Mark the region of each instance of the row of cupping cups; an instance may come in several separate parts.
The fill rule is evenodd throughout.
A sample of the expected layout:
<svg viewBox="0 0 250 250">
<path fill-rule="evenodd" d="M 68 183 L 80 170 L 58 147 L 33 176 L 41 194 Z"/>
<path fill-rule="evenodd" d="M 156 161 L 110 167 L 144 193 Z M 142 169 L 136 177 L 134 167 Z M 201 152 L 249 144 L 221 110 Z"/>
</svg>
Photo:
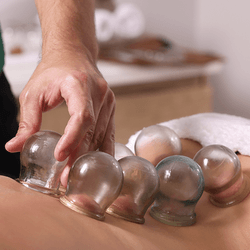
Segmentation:
<svg viewBox="0 0 250 250">
<path fill-rule="evenodd" d="M 97 151 L 88 153 L 77 159 L 70 171 L 66 192 L 62 192 L 60 186 L 60 176 L 66 163 L 56 161 L 53 154 L 55 146 L 60 138 L 60 134 L 50 131 L 44 131 L 36 133 L 27 140 L 21 153 L 21 168 L 19 182 L 32 189 L 60 198 L 61 203 L 75 211 L 99 220 L 103 220 L 106 213 L 135 223 L 144 223 L 144 216 L 151 203 L 150 215 L 157 220 L 169 225 L 180 226 L 186 226 L 194 224 L 196 220 L 195 206 L 202 195 L 204 188 L 210 195 L 211 202 L 215 205 L 223 207 L 237 204 L 247 196 L 249 189 L 249 182 L 247 177 L 242 173 L 239 159 L 233 151 L 221 145 L 211 145 L 200 150 L 193 159 L 181 155 L 181 144 L 180 140 L 174 131 L 166 127 L 155 125 L 143 129 L 135 144 L 135 154 L 123 144 L 116 143 L 116 151 L 115 158 L 105 153 Z"/>
<path fill-rule="evenodd" d="M 121 3 L 116 6 L 115 11 L 111 11 L 104 9 L 95 9 L 95 24 L 97 40 L 100 42 L 108 42 L 115 38 L 124 39 L 134 39 L 141 36 L 145 30 L 145 20 L 144 16 L 139 8 L 135 4 L 131 3 Z"/>
</svg>

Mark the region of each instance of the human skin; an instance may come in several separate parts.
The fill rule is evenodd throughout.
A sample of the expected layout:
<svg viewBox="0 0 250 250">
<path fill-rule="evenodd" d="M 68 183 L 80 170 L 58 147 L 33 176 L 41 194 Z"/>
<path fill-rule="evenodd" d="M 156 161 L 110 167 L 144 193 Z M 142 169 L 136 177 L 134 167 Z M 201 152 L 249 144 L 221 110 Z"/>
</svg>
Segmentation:
<svg viewBox="0 0 250 250">
<path fill-rule="evenodd" d="M 61 179 L 62 184 L 66 187 L 68 172 L 74 161 L 81 155 L 89 151 L 98 149 L 112 155 L 114 154 L 114 139 L 115 129 L 114 122 L 115 100 L 113 93 L 97 68 L 96 63 L 98 48 L 95 36 L 94 19 L 94 0 L 67 0 L 63 1 L 59 0 L 35 0 L 41 24 L 43 41 L 42 48 L 42 59 L 22 92 L 20 96 L 20 118 L 19 129 L 15 137 L 6 144 L 6 150 L 10 152 L 20 152 L 24 143 L 28 137 L 39 130 L 42 122 L 42 113 L 51 110 L 65 101 L 67 105 L 70 117 L 63 135 L 57 145 L 54 153 L 55 157 L 58 161 L 62 161 L 69 157 L 67 166 L 62 174 Z"/>
<path fill-rule="evenodd" d="M 134 249 L 153 250 L 163 250 L 167 249 L 184 250 L 206 250 L 217 249 L 224 250 L 249 249 L 250 241 L 249 233 L 250 229 L 250 214 L 249 210 L 250 202 L 250 196 L 246 197 L 242 202 L 234 206 L 225 208 L 220 208 L 211 204 L 208 193 L 204 192 L 196 207 L 197 220 L 194 225 L 187 227 L 175 227 L 164 224 L 152 218 L 149 214 L 149 209 L 145 216 L 145 223 L 143 225 L 127 221 L 105 214 L 105 221 L 99 221 L 76 212 L 61 204 L 58 199 L 32 190 L 9 178 L 0 176 L 0 241 L 1 249 L 89 249 L 93 250 L 106 249 L 111 250 L 115 249 L 128 250 Z M 182 140 L 183 154 L 192 158 L 201 147 L 199 144 L 190 140 Z M 239 155 L 243 172 L 250 177 L 250 156 Z"/>
</svg>

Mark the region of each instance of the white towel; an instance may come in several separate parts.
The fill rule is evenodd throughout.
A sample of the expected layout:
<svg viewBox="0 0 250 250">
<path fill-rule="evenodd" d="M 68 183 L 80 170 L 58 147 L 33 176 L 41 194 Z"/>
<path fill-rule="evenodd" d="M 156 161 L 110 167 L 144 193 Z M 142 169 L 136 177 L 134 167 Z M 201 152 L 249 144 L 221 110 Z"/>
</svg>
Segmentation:
<svg viewBox="0 0 250 250">
<path fill-rule="evenodd" d="M 215 113 L 203 113 L 172 120 L 165 122 L 159 124 L 170 128 L 175 131 L 180 138 L 184 138 L 191 139 L 200 143 L 204 147 L 213 144 L 220 144 L 225 146 L 229 148 L 235 152 L 237 151 L 244 155 L 250 155 L 250 120 L 245 118 L 240 117 L 231 115 Z M 136 134 L 130 137 L 127 146 L 129 148 L 134 152 L 134 147 L 135 141 L 140 132 L 139 130 Z"/>
<path fill-rule="evenodd" d="M 135 4 L 131 3 L 122 3 L 117 6 L 117 7 L 114 14 L 115 18 L 115 34 L 119 37 L 129 39 L 137 38 L 143 34 L 145 30 L 145 19 L 141 11 Z"/>
<path fill-rule="evenodd" d="M 103 9 L 96 9 L 95 12 L 95 20 L 96 36 L 98 41 L 103 42 L 107 42 L 111 40 L 113 38 L 115 29 L 115 22 L 113 13 L 107 10 Z"/>
</svg>

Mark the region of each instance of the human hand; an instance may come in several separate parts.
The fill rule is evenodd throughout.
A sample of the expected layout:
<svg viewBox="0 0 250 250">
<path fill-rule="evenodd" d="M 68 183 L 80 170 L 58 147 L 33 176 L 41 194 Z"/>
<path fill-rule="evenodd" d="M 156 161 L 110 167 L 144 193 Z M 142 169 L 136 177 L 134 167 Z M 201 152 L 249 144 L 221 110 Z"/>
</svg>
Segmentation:
<svg viewBox="0 0 250 250">
<path fill-rule="evenodd" d="M 88 151 L 97 150 L 103 151 L 112 155 L 114 154 L 115 129 L 114 122 L 115 100 L 114 95 L 91 59 L 86 53 L 75 52 L 65 50 L 64 52 L 59 51 L 45 55 L 20 95 L 20 118 L 19 129 L 15 137 L 6 144 L 6 149 L 10 152 L 16 152 L 21 151 L 24 143 L 28 137 L 39 130 L 42 122 L 42 113 L 50 110 L 61 104 L 65 99 L 70 116 L 63 135 L 57 145 L 54 153 L 55 157 L 58 161 L 62 161 L 69 157 L 67 165 L 61 177 L 61 182 L 65 187 L 67 184 L 67 176 L 70 168 L 77 158 Z"/>
</svg>

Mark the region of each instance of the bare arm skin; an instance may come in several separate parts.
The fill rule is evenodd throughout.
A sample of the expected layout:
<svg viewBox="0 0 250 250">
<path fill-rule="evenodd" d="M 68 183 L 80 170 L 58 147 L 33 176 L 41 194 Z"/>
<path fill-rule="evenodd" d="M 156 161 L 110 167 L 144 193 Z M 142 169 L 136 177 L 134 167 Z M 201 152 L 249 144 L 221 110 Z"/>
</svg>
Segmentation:
<svg viewBox="0 0 250 250">
<path fill-rule="evenodd" d="M 96 66 L 96 60 L 98 52 L 98 48 L 95 36 L 94 21 L 94 0 L 35 0 L 39 15 L 41 24 L 43 40 L 42 51 L 42 59 L 20 96 L 20 121 L 18 133 L 13 139 L 6 144 L 6 149 L 10 152 L 14 152 L 21 151 L 23 145 L 26 139 L 32 134 L 40 130 L 42 113 L 51 110 L 60 104 L 65 100 L 68 107 L 70 118 L 66 127 L 64 133 L 55 150 L 55 156 L 57 160 L 61 161 L 65 159 L 69 156 L 68 164 L 62 176 L 62 184 L 66 185 L 67 172 L 73 163 L 79 156 L 88 151 L 99 149 L 112 155 L 114 150 L 114 135 L 115 131 L 114 122 L 115 100 L 114 95 L 103 78 Z"/>
</svg>

